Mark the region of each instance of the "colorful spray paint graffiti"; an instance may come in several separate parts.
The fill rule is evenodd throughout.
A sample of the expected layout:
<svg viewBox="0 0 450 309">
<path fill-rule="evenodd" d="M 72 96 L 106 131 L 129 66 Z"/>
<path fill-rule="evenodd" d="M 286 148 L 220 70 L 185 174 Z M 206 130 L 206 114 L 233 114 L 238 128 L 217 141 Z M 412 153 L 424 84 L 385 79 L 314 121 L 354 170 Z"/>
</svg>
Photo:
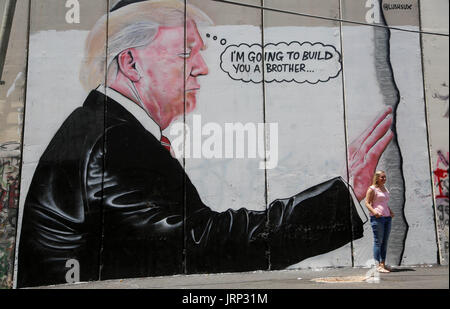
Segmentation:
<svg viewBox="0 0 450 309">
<path fill-rule="evenodd" d="M 437 236 L 439 240 L 440 262 L 445 265 L 448 265 L 449 259 L 449 179 L 448 171 L 449 169 L 449 153 L 448 149 L 449 133 L 448 129 L 449 109 L 448 80 L 444 80 L 437 78 L 434 81 L 432 94 L 429 99 L 430 101 L 429 107 L 431 120 L 430 137 L 432 148 L 430 152 L 432 153 L 432 166 L 434 190 Z"/>
<path fill-rule="evenodd" d="M 448 177 L 449 163 L 449 153 L 448 151 L 445 157 L 442 151 L 438 151 L 437 154 L 438 155 L 437 166 L 434 171 L 435 181 L 437 188 L 437 192 L 436 199 L 449 199 L 449 182 Z"/>
<path fill-rule="evenodd" d="M 435 190 L 436 194 L 436 204 L 438 223 L 438 228 L 440 232 L 441 243 L 444 255 L 448 260 L 449 242 L 449 177 L 448 173 L 449 169 L 449 151 L 445 154 L 441 151 L 437 151 L 437 165 L 434 171 L 434 182 L 436 186 Z"/>
<path fill-rule="evenodd" d="M 16 226 L 19 193 L 18 188 L 19 184 L 20 144 L 13 142 L 0 144 L 0 288 L 12 287 L 13 264 L 13 260 L 15 244 Z"/>
</svg>

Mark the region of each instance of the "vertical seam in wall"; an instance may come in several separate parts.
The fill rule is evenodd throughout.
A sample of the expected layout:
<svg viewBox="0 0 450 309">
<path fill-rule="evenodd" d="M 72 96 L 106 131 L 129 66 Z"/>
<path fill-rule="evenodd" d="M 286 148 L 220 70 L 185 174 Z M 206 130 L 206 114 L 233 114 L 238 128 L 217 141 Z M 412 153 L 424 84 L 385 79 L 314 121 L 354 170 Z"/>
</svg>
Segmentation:
<svg viewBox="0 0 450 309">
<path fill-rule="evenodd" d="M 430 181 L 432 196 L 433 215 L 435 226 L 435 234 L 437 246 L 437 260 L 439 264 L 442 264 L 441 245 L 439 239 L 438 224 L 436 208 L 436 201 L 435 197 L 436 195 L 434 183 L 433 179 L 433 173 L 432 171 L 433 167 L 431 153 L 430 134 L 428 122 L 428 107 L 425 77 L 424 57 L 423 34 L 421 33 L 422 29 L 421 1 L 422 0 L 418 0 L 419 30 L 420 32 L 419 37 L 421 53 L 421 62 L 422 78 L 423 88 L 424 110 L 424 115 L 426 128 L 427 140 L 427 144 L 428 158 L 430 177 Z"/>
<path fill-rule="evenodd" d="M 183 222 L 182 239 L 182 247 L 183 245 L 182 254 L 182 273 L 187 274 L 187 243 L 186 220 L 187 207 L 186 194 L 186 184 L 187 180 L 186 161 L 186 98 L 186 62 L 187 60 L 184 56 L 184 60 L 183 79 L 184 80 L 183 87 L 183 111 L 183 121 L 184 127 L 183 132 L 184 136 L 183 141 L 183 153 L 184 151 L 183 160 L 183 168 L 185 172 L 183 175 L 183 182 L 182 186 L 183 190 L 183 211 L 182 218 Z M 186 26 L 187 20 L 187 0 L 184 0 L 184 51 L 186 54 L 187 48 L 187 30 Z"/>
<path fill-rule="evenodd" d="M 29 55 L 30 39 L 31 27 L 31 0 L 28 0 L 28 13 L 27 20 L 28 18 L 27 31 L 27 42 L 26 61 L 24 91 L 23 109 L 22 124 L 22 129 L 20 138 L 21 142 L 20 162 L 19 165 L 20 166 L 18 176 L 19 183 L 18 188 L 19 199 L 18 200 L 18 211 L 16 220 L 15 237 L 15 248 L 14 252 L 13 259 L 14 260 L 12 273 L 13 273 L 13 288 L 17 288 L 17 280 L 16 276 L 17 270 L 16 257 L 18 253 L 19 243 L 20 239 L 18 239 L 19 234 L 19 227 L 20 203 L 22 180 L 23 156 L 24 145 L 25 127 L 26 106 L 27 98 L 28 85 Z"/>
<path fill-rule="evenodd" d="M 268 207 L 268 186 L 267 163 L 267 148 L 266 139 L 267 135 L 266 126 L 266 95 L 265 72 L 265 35 L 264 37 L 265 26 L 264 13 L 265 15 L 264 6 L 264 0 L 261 0 L 260 5 L 261 3 L 261 35 L 262 57 L 262 78 L 263 112 L 263 118 L 264 154 L 264 189 L 265 187 L 264 195 L 265 201 L 266 223 L 266 230 L 269 224 Z M 267 269 L 271 271 L 271 258 L 270 243 L 268 238 L 266 241 L 266 251 Z"/>
<path fill-rule="evenodd" d="M 104 127 L 103 134 L 103 158 L 102 162 L 103 166 L 101 188 L 101 234 L 99 255 L 98 276 L 98 280 L 102 280 L 103 247 L 104 233 L 105 214 L 104 195 L 104 184 L 106 160 L 106 147 L 107 143 L 106 136 L 106 132 L 107 106 L 107 102 L 106 89 L 108 80 L 108 58 L 109 36 L 109 9 L 110 11 L 109 2 L 111 0 L 106 0 L 106 16 L 107 14 L 106 23 L 106 32 L 105 34 L 106 38 L 105 55 L 105 83 L 104 85 L 105 89 L 103 117 L 103 123 Z"/>
<path fill-rule="evenodd" d="M 348 133 L 347 124 L 346 101 L 345 85 L 344 62 L 343 35 L 343 25 L 342 21 L 339 22 L 340 34 L 339 32 L 340 38 L 341 62 L 342 68 L 341 72 L 342 76 L 342 91 L 343 113 L 344 128 L 345 148 L 345 160 L 346 172 L 347 180 L 346 178 L 348 192 L 349 209 L 351 232 L 351 243 L 350 241 L 351 249 L 351 257 L 352 267 L 355 267 L 354 249 L 353 240 L 353 224 L 352 220 L 353 216 L 352 200 L 352 196 L 350 193 L 350 179 L 348 161 L 349 161 L 348 154 Z M 339 0 L 339 19 L 343 19 L 342 0 Z"/>
</svg>

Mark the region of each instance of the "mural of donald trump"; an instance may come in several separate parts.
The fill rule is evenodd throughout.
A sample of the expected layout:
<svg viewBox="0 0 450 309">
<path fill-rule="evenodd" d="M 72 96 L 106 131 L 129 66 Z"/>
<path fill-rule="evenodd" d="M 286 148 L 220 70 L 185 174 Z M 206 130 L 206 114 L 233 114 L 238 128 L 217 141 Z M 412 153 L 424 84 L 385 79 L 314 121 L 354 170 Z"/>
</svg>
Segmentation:
<svg viewBox="0 0 450 309">
<path fill-rule="evenodd" d="M 213 23 L 200 9 L 176 0 L 128 0 L 119 2 L 94 26 L 87 39 L 81 81 L 90 92 L 82 106 L 73 111 L 56 133 L 40 159 L 25 202 L 19 246 L 17 287 L 66 283 L 67 261 L 76 260 L 80 266 L 80 281 L 193 273 L 268 270 L 270 252 L 270 269 L 282 269 L 307 258 L 335 250 L 362 236 L 362 219 L 358 216 L 349 185 L 338 177 L 312 187 L 294 196 L 273 201 L 265 211 L 252 211 L 245 208 L 216 212 L 205 204 L 178 160 L 172 156 L 170 140 L 161 134 L 176 118 L 195 110 L 200 86 L 198 80 L 208 75 L 208 67 L 201 54 L 206 47 L 196 26 Z M 350 172 L 355 197 L 359 202 L 363 199 L 379 158 L 392 138 L 390 112 L 388 108 L 350 147 Z"/>
</svg>

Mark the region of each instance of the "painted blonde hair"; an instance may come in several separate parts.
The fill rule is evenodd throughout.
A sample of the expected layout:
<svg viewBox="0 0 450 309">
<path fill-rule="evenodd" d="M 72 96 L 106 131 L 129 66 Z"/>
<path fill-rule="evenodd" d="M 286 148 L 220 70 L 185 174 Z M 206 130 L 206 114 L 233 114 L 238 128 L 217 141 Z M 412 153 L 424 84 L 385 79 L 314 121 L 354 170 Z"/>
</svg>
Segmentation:
<svg viewBox="0 0 450 309">
<path fill-rule="evenodd" d="M 106 72 L 109 75 L 117 71 L 117 65 L 114 59 L 123 51 L 129 48 L 134 48 L 146 46 L 152 42 L 161 26 L 183 26 L 185 21 L 185 12 L 186 14 L 186 20 L 194 20 L 197 25 L 212 25 L 213 23 L 209 17 L 203 12 L 197 8 L 191 5 L 187 5 L 177 0 L 149 0 L 128 5 L 103 16 L 93 27 L 86 40 L 84 58 L 81 65 L 79 79 L 86 91 L 94 89 L 101 84 L 106 83 Z"/>
<path fill-rule="evenodd" d="M 373 177 L 372 184 L 374 186 L 378 186 L 378 182 L 381 175 L 386 175 L 384 171 L 380 170 L 376 172 Z"/>
</svg>

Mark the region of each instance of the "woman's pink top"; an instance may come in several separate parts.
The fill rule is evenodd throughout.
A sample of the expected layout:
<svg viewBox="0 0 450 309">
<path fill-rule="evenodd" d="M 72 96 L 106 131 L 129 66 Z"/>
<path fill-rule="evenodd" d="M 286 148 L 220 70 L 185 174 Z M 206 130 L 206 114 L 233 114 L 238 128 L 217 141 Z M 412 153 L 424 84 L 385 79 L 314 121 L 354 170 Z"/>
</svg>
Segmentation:
<svg viewBox="0 0 450 309">
<path fill-rule="evenodd" d="M 388 206 L 388 202 L 390 197 L 389 191 L 386 189 L 385 193 L 380 189 L 373 185 L 369 187 L 374 191 L 374 196 L 372 204 L 373 209 L 375 210 L 384 217 L 390 217 L 390 211 Z M 370 215 L 373 216 L 372 212 Z"/>
</svg>

